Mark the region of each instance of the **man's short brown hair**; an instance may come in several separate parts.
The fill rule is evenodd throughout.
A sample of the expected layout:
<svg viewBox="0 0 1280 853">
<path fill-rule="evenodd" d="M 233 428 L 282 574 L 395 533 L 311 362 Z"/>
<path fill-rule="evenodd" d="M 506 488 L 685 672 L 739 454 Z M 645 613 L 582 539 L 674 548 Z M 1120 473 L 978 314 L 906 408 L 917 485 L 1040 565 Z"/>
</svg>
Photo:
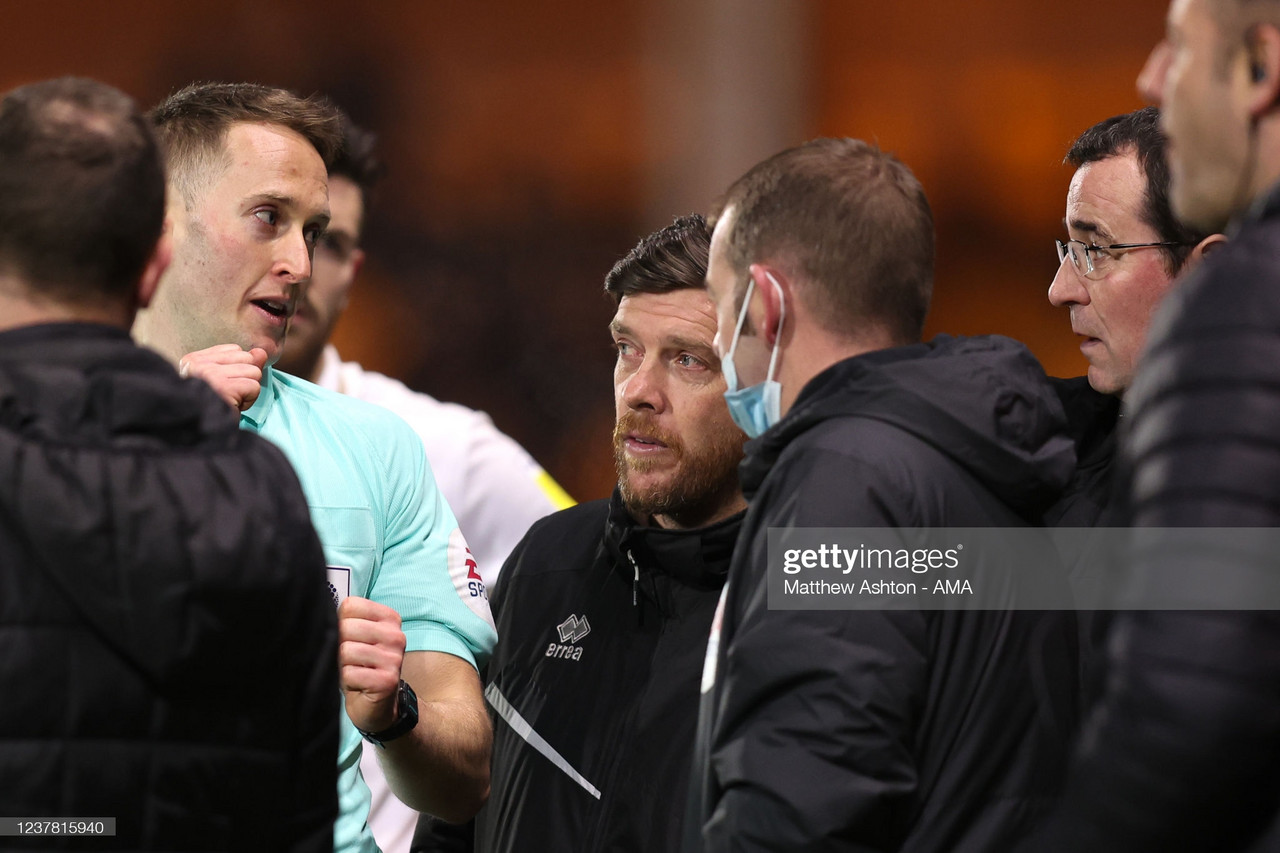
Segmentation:
<svg viewBox="0 0 1280 853">
<path fill-rule="evenodd" d="M 645 237 L 623 258 L 616 263 L 605 278 L 604 288 L 617 306 L 624 297 L 640 293 L 664 293 L 681 289 L 705 289 L 710 237 L 706 222 L 701 215 L 693 214 L 678 218 L 671 224 Z"/>
<path fill-rule="evenodd" d="M 156 141 L 145 119 L 130 98 L 106 84 L 87 79 L 66 77 L 16 88 L 0 101 L 0 273 L 15 278 L 33 296 L 68 304 L 125 303 L 133 299 L 137 284 L 162 232 L 166 180 Z"/>
<path fill-rule="evenodd" d="M 233 125 L 243 123 L 278 125 L 298 133 L 314 147 L 328 167 L 341 149 L 342 138 L 341 115 L 327 99 L 316 95 L 304 98 L 284 89 L 249 83 L 195 83 L 169 96 L 152 110 L 149 116 L 165 153 L 171 181 L 180 189 L 187 204 L 191 204 L 201 190 L 225 165 L 224 137 Z"/>
<path fill-rule="evenodd" d="M 753 168 L 732 185 L 715 210 L 716 219 L 732 206 L 736 220 L 727 243 L 728 258 L 740 281 L 738 292 L 744 290 L 748 265 L 768 259 L 793 264 L 809 285 L 802 290 L 807 306 L 827 331 L 844 336 L 856 336 L 869 327 L 880 327 L 900 343 L 918 341 L 931 298 L 934 258 L 933 217 L 922 187 L 908 167 L 891 155 L 863 141 L 841 138 L 814 140 L 771 157 Z"/>
</svg>

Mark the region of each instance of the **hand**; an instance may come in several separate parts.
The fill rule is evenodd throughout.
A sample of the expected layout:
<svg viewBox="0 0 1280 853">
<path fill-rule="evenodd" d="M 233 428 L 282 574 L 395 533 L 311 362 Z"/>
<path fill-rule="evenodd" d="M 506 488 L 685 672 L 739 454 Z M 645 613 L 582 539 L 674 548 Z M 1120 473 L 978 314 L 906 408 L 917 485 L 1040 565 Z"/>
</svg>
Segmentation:
<svg viewBox="0 0 1280 853">
<path fill-rule="evenodd" d="M 261 348 L 254 348 L 246 352 L 237 344 L 222 344 L 188 354 L 179 360 L 179 372 L 182 377 L 192 376 L 204 380 L 238 413 L 248 409 L 257 398 L 261 390 L 261 381 L 267 358 L 267 352 Z"/>
<path fill-rule="evenodd" d="M 366 598 L 350 596 L 338 608 L 340 684 L 344 693 L 347 714 L 356 727 L 364 731 L 377 732 L 390 727 L 396 720 L 396 701 L 406 645 L 399 614 L 391 608 Z"/>
</svg>

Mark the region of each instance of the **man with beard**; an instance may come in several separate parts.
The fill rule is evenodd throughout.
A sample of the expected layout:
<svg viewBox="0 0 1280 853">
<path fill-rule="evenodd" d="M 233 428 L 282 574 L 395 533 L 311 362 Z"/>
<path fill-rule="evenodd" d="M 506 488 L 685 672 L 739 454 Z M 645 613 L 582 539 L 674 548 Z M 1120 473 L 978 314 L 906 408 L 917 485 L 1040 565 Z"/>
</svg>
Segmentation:
<svg viewBox="0 0 1280 853">
<path fill-rule="evenodd" d="M 713 346 L 716 315 L 703 287 L 709 239 L 703 218 L 690 215 L 646 238 L 608 274 L 604 286 L 618 307 L 610 328 L 616 348 L 614 449 L 619 481 L 613 497 L 564 510 L 536 523 L 503 567 L 492 601 L 500 638 L 490 665 L 486 696 L 496 718 L 490 800 L 476 819 L 476 849 L 493 853 L 540 850 L 675 850 L 689 776 L 701 668 L 710 625 L 744 509 L 736 475 L 745 436 L 733 425 L 723 399 L 725 384 Z M 441 849 L 420 837 L 414 849 Z"/>
</svg>

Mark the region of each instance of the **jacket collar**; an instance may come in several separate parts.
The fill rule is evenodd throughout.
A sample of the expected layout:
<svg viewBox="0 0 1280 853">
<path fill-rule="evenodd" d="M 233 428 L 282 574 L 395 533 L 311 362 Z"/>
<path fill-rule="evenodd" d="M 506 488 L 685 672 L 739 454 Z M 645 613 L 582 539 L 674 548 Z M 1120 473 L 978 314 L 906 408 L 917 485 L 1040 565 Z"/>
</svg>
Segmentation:
<svg viewBox="0 0 1280 853">
<path fill-rule="evenodd" d="M 261 387 L 261 391 L 258 397 L 250 408 L 241 413 L 240 417 L 242 422 L 247 422 L 257 431 L 263 429 L 270 414 L 273 409 L 277 394 L 278 383 L 272 367 L 268 366 L 264 371 Z"/>
<path fill-rule="evenodd" d="M 126 330 L 105 324 L 66 322 L 30 325 L 0 332 L 0 361 L 9 362 L 37 361 L 44 364 L 92 366 L 101 361 L 118 362 L 125 359 L 154 368 L 161 366 L 164 362 L 156 353 L 136 346 Z"/>
<path fill-rule="evenodd" d="M 1228 226 L 1227 231 L 1229 237 L 1235 239 L 1241 230 L 1261 220 L 1280 216 L 1280 181 L 1267 191 L 1256 198 L 1253 203 Z"/>
<path fill-rule="evenodd" d="M 609 503 L 609 511 L 605 522 L 604 543 L 615 567 L 631 580 L 637 567 L 641 573 L 665 575 L 686 586 L 708 589 L 719 589 L 723 585 L 745 510 L 710 526 L 688 530 L 673 530 L 639 525 L 623 505 L 619 490 L 615 489 Z"/>
<path fill-rule="evenodd" d="M 170 445 L 202 440 L 212 434 L 236 430 L 225 404 L 201 380 L 180 380 L 173 366 L 157 353 L 134 343 L 126 331 L 112 326 L 84 323 L 62 323 L 28 326 L 0 333 L 0 419 L 9 429 L 19 429 L 30 438 L 107 441 L 126 434 L 140 438 L 163 435 Z"/>
</svg>

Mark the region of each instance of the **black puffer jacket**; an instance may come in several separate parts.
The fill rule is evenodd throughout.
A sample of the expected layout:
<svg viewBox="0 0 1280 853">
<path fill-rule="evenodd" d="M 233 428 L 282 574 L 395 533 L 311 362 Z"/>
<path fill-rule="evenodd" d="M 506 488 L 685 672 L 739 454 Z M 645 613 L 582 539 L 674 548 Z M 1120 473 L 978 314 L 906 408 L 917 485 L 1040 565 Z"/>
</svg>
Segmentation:
<svg viewBox="0 0 1280 853">
<path fill-rule="evenodd" d="M 1280 833 L 1259 834 L 1280 815 L 1280 612 L 1173 611 L 1118 614 L 1111 634 L 1107 691 L 1096 714 L 1088 721 L 1062 811 L 1033 850 L 1042 851 L 1201 851 L 1280 850 Z M 1152 327 L 1141 367 L 1127 396 L 1129 429 L 1122 431 L 1121 472 L 1131 470 L 1130 501 L 1135 527 L 1280 527 L 1280 194 L 1277 190 L 1226 245 L 1211 256 L 1167 297 Z M 1259 581 L 1280 571 L 1276 555 L 1237 553 L 1232 561 L 1214 564 L 1215 582 L 1225 588 L 1261 591 Z M 1133 556 L 1133 571 L 1141 577 L 1159 578 L 1202 567 L 1194 553 L 1158 556 L 1138 551 Z"/>
<path fill-rule="evenodd" d="M 697 712 L 698 687 L 710 625 L 742 518 L 741 514 L 706 528 L 679 532 L 635 525 L 616 492 L 613 497 L 564 510 L 536 523 L 504 566 L 492 600 L 500 639 L 489 669 L 487 697 L 495 717 L 491 797 L 476 819 L 476 850 L 482 853 L 672 851 L 678 847 Z M 542 741 L 564 760 L 559 767 L 531 742 Z M 513 713 L 533 731 L 521 735 Z M 434 849 L 422 837 L 414 849 Z"/>
<path fill-rule="evenodd" d="M 698 756 L 704 771 L 692 829 L 702 822 L 704 839 L 686 838 L 689 851 L 921 851 L 957 853 L 1006 851 L 1052 803 L 1063 767 L 1075 702 L 1074 622 L 1071 613 L 898 611 L 799 612 L 768 609 L 765 583 L 767 531 L 783 527 L 1014 527 L 1036 521 L 1073 474 L 1074 452 L 1058 402 L 1036 361 L 1019 344 L 1004 338 L 937 339 L 933 342 L 871 353 L 835 364 L 808 383 L 783 421 L 749 445 L 742 478 L 750 506 L 730 572 L 713 684 L 703 697 Z M 1057 571 L 1055 567 L 1028 567 L 1028 572 Z"/>
<path fill-rule="evenodd" d="M 297 479 L 279 451 L 237 427 L 235 418 L 202 382 L 181 380 L 159 356 L 135 346 L 122 330 L 70 323 L 0 332 L 0 743 L 0 815 L 15 817 L 115 817 L 116 837 L 52 842 L 73 849 L 112 850 L 331 851 L 336 804 L 336 616 L 325 587 L 322 556 Z"/>
</svg>

